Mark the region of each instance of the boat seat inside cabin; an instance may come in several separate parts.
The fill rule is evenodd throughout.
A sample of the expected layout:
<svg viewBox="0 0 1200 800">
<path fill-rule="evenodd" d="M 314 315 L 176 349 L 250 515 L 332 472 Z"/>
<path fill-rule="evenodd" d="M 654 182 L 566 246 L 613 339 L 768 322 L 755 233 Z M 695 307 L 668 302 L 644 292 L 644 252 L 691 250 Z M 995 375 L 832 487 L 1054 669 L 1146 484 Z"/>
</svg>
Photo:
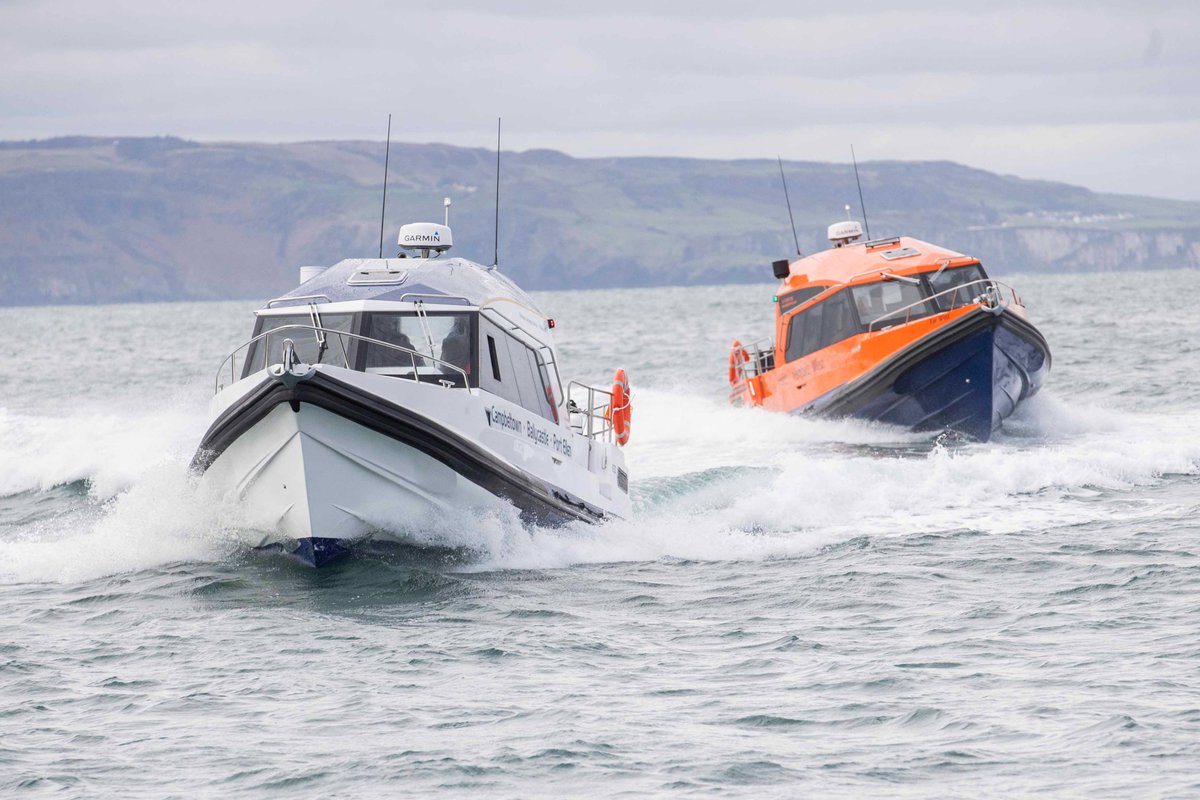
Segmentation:
<svg viewBox="0 0 1200 800">
<path fill-rule="evenodd" d="M 879 285 L 868 286 L 869 292 L 855 291 L 854 296 L 860 320 L 865 324 L 882 317 L 887 311 L 883 298 L 883 287 Z"/>
<path fill-rule="evenodd" d="M 412 366 L 415 358 L 408 352 L 378 345 L 368 345 L 365 366 L 368 370 L 372 368 L 405 367 Z M 385 340 L 409 351 L 419 352 L 407 335 L 397 331 L 389 333 Z M 425 359 L 417 356 L 414 363 L 418 367 L 427 365 Z"/>
<path fill-rule="evenodd" d="M 455 319 L 454 329 L 443 339 L 441 346 L 441 360 L 463 369 L 469 376 L 471 373 L 471 344 L 466 325 L 465 319 Z"/>
</svg>

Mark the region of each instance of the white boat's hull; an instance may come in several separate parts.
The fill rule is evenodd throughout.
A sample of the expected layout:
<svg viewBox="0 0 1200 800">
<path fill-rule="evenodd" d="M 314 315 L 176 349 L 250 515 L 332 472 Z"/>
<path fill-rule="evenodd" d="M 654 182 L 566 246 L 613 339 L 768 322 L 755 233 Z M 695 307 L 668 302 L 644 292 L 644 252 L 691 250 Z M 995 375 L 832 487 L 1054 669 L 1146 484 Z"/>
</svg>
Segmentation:
<svg viewBox="0 0 1200 800">
<path fill-rule="evenodd" d="M 244 538 L 253 547 L 279 546 L 315 565 L 336 556 L 346 543 L 366 539 L 415 544 L 430 544 L 429 532 L 449 520 L 468 522 L 471 516 L 512 505 L 531 522 L 591 521 L 628 514 L 627 482 L 617 491 L 617 474 L 624 462 L 614 448 L 553 425 L 552 438 L 544 437 L 526 410 L 476 391 L 454 390 L 334 369 L 332 375 L 319 371 L 299 381 L 261 375 L 225 390 L 233 394 L 219 400 L 219 414 L 194 462 L 207 480 L 238 499 Z"/>
<path fill-rule="evenodd" d="M 369 534 L 403 536 L 406 529 L 427 526 L 439 510 L 455 513 L 465 508 L 482 509 L 503 504 L 503 500 L 469 481 L 425 453 L 374 432 L 320 408 L 304 405 L 295 413 L 285 404 L 279 405 L 229 447 L 211 467 L 209 478 L 233 488 L 244 507 L 251 512 L 252 530 L 265 532 L 254 546 L 313 537 L 353 540 Z"/>
</svg>

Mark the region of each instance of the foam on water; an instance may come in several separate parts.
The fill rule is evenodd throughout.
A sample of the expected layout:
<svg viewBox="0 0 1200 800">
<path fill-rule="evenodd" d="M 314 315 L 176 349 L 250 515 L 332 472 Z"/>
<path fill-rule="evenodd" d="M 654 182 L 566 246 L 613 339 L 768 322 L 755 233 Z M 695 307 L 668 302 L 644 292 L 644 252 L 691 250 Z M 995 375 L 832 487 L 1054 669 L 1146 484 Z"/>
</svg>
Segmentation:
<svg viewBox="0 0 1200 800">
<path fill-rule="evenodd" d="M 187 473 L 184 462 L 160 464 L 156 470 L 148 470 L 128 489 L 104 502 L 89 500 L 61 514 L 26 525 L 15 540 L 9 539 L 0 550 L 0 575 L 14 581 L 43 581 L 78 582 L 108 575 L 141 570 L 172 563 L 214 561 L 226 558 L 239 549 L 235 526 L 236 510 L 227 506 L 223 498 L 211 496 Z"/>
<path fill-rule="evenodd" d="M 189 457 L 206 424 L 202 408 L 189 407 L 140 412 L 132 405 L 105 411 L 87 411 L 59 417 L 44 417 L 11 412 L 0 406 L 0 462 L 6 465 L 0 473 L 0 497 L 30 491 L 43 491 L 52 487 L 81 480 L 87 481 L 91 496 L 100 500 L 111 498 L 132 487 L 149 473 Z"/>
<path fill-rule="evenodd" d="M 720 445 L 745 443 L 748 453 L 755 453 L 757 435 L 787 443 L 787 447 L 763 448 L 753 469 L 682 472 L 683 465 L 722 460 L 704 442 L 682 453 L 682 440 L 672 439 L 672 454 L 647 453 L 645 460 L 676 476 L 675 489 L 632 521 L 615 522 L 589 531 L 538 531 L 530 534 L 528 545 L 493 554 L 495 566 L 518 567 L 564 566 L 571 563 L 670 558 L 736 560 L 787 557 L 860 536 L 885 536 L 972 531 L 1001 534 L 1115 519 L 1112 505 L 1090 502 L 1100 492 L 1118 493 L 1157 482 L 1166 474 L 1196 474 L 1200 467 L 1200 442 L 1195 419 L 1117 418 L 1100 408 L 1071 413 L 1052 400 L 1032 406 L 1022 421 L 1025 432 L 1037 431 L 1037 437 L 985 444 L 949 445 L 935 443 L 923 451 L 881 455 L 877 446 L 856 453 L 812 447 L 852 433 L 864 444 L 897 444 L 895 431 L 846 423 L 816 422 L 736 410 L 712 410 L 711 416 L 729 423 Z M 1063 418 L 1069 419 L 1069 434 L 1054 427 Z M 1125 512 L 1135 517 L 1147 512 L 1136 505 Z M 743 450 L 729 461 L 751 461 Z M 898 443 L 912 444 L 912 436 L 901 435 Z M 714 472 L 716 481 L 694 480 Z"/>
<path fill-rule="evenodd" d="M 468 514 L 425 520 L 378 520 L 381 527 L 401 530 L 413 545 L 456 548 L 473 554 L 463 568 L 479 570 L 565 567 L 573 564 L 679 559 L 720 561 L 791 557 L 855 537 L 970 531 L 1002 533 L 1084 523 L 1116 514 L 1110 506 L 1089 502 L 1097 492 L 1120 492 L 1157 481 L 1164 474 L 1195 474 L 1200 463 L 1200 428 L 1194 415 L 1136 415 L 1065 403 L 1045 395 L 1026 405 L 998 439 L 988 444 L 941 443 L 932 437 L 854 421 L 817 420 L 731 407 L 718 400 L 662 390 L 644 390 L 637 394 L 635 439 L 628 452 L 637 512 L 634 519 L 593 526 L 579 524 L 557 529 L 530 529 L 510 509 L 481 516 Z M 3 476 L 3 495 L 36 493 L 79 480 L 88 481 L 89 496 L 63 512 L 27 526 L 0 551 L 0 575 L 26 581 L 72 581 L 181 561 L 221 559 L 236 553 L 239 510 L 229 499 L 205 496 L 203 485 L 187 474 L 186 465 L 206 420 L 194 409 L 143 414 L 114 413 L 52 419 L 0 414 L 0 443 L 4 461 L 17 466 Z"/>
<path fill-rule="evenodd" d="M 131 405 L 107 410 L 94 408 L 59 417 L 43 417 L 0 410 L 0 462 L 9 465 L 0 475 L 0 497 L 13 504 L 30 501 L 56 487 L 84 481 L 88 491 L 70 503 L 62 503 L 18 529 L 0 550 L 0 576 L 19 581 L 77 581 L 183 561 L 201 561 L 225 557 L 233 550 L 231 527 L 237 511 L 223 498 L 210 496 L 186 469 L 196 444 L 207 423 L 204 410 L 195 401 L 139 413 Z M 0 515 L 0 530 L 9 525 Z"/>
</svg>

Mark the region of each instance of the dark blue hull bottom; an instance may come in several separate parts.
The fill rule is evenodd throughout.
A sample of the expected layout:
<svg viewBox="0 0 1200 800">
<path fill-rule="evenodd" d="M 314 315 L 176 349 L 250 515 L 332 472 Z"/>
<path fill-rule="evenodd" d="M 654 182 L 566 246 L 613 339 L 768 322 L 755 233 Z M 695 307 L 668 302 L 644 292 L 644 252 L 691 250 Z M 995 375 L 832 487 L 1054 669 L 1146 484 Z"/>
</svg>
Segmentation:
<svg viewBox="0 0 1200 800">
<path fill-rule="evenodd" d="M 349 541 L 333 538 L 312 537 L 297 539 L 294 549 L 290 549 L 281 544 L 273 544 L 255 549 L 265 552 L 283 552 L 306 566 L 320 567 L 343 558 L 351 554 L 352 550 Z"/>
<path fill-rule="evenodd" d="M 921 431 L 951 431 L 985 442 L 1019 404 L 1039 390 L 1050 367 L 1050 353 L 1044 339 L 1029 323 L 1005 313 L 998 316 L 972 317 L 949 329 L 936 332 L 866 378 L 815 404 L 813 410 L 886 423 Z"/>
<path fill-rule="evenodd" d="M 408 543 L 392 540 L 369 538 L 350 540 L 321 538 L 300 540 L 294 545 L 273 544 L 255 548 L 257 552 L 275 556 L 282 555 L 305 567 L 322 567 L 351 558 L 385 562 L 411 567 L 439 569 L 474 563 L 478 557 L 478 552 L 468 547 Z"/>
<path fill-rule="evenodd" d="M 307 565 L 315 567 L 319 567 L 344 557 L 350 554 L 350 549 L 342 539 L 312 537 L 299 539 L 296 548 L 291 555 Z"/>
</svg>

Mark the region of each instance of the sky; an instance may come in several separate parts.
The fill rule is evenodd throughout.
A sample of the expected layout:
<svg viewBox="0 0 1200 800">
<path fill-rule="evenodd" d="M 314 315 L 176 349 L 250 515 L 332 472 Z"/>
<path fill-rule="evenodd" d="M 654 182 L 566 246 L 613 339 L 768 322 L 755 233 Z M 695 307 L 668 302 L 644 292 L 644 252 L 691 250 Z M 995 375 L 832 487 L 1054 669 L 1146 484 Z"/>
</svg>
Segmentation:
<svg viewBox="0 0 1200 800">
<path fill-rule="evenodd" d="M 214 0 L 189 4 L 120 0 L 0 0 L 0 140 L 74 135 L 174 135 L 202 141 L 383 140 L 388 113 L 393 113 L 393 139 L 493 148 L 496 117 L 503 116 L 505 150 L 549 148 L 582 157 L 660 155 L 848 162 L 851 144 L 860 160 L 949 160 L 992 171 L 1076 184 L 1100 191 L 1200 200 L 1200 1 L 1084 2 L 946 2 L 938 0 L 831 2 L 651 2 L 466 2 Z"/>
</svg>

